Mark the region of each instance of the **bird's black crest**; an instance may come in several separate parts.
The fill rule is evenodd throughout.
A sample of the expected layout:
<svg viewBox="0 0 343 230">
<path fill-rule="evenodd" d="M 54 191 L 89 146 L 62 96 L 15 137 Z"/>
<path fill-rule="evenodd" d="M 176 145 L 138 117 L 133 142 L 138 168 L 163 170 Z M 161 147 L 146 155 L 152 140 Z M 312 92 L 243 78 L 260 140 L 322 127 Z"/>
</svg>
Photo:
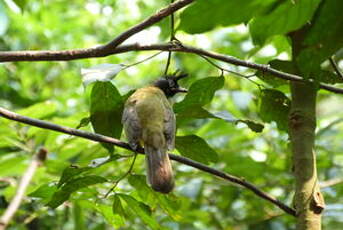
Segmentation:
<svg viewBox="0 0 343 230">
<path fill-rule="evenodd" d="M 178 85 L 178 81 L 188 76 L 188 74 L 183 73 L 179 74 L 175 73 L 176 74 L 168 75 L 167 75 L 160 79 L 155 82 L 154 85 L 155 86 L 159 88 L 164 92 L 167 97 L 171 97 L 175 95 L 176 93 L 181 92 L 187 92 L 187 90 L 183 88 L 182 88 Z"/>
</svg>

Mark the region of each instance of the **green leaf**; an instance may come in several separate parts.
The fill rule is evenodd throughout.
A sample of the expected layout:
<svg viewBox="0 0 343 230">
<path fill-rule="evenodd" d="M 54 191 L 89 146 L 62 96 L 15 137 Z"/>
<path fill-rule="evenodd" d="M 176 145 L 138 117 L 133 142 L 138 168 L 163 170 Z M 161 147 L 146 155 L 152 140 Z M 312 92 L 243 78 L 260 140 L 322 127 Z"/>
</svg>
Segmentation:
<svg viewBox="0 0 343 230">
<path fill-rule="evenodd" d="M 284 131 L 288 131 L 288 116 L 290 108 L 290 102 L 289 98 L 285 96 L 282 92 L 276 90 L 266 89 L 268 90 L 263 90 L 261 94 L 259 106 L 259 114 L 261 118 L 264 122 L 270 122 L 275 121 L 279 129 Z"/>
<path fill-rule="evenodd" d="M 239 0 L 241 1 L 233 0 L 198 0 L 189 7 L 185 9 L 182 13 L 180 17 L 181 18 L 180 29 L 188 33 L 202 33 L 210 30 L 218 26 L 226 26 L 249 22 L 248 21 L 254 16 L 257 15 L 267 9 L 275 0 Z"/>
<path fill-rule="evenodd" d="M 187 119 L 191 118 L 196 119 L 215 118 L 216 118 L 215 116 L 203 108 L 198 106 L 199 105 L 193 105 L 195 106 L 190 106 L 187 108 L 186 108 L 181 112 L 176 114 L 178 121 L 183 119 Z"/>
<path fill-rule="evenodd" d="M 39 187 L 34 191 L 29 194 L 28 195 L 28 196 L 37 198 L 41 198 L 43 203 L 44 203 L 50 200 L 53 195 L 57 190 L 58 189 L 56 185 L 56 184 L 50 182 L 45 184 L 44 184 Z"/>
<path fill-rule="evenodd" d="M 101 82 L 107 82 L 112 80 L 125 66 L 121 64 L 100 64 L 89 68 L 82 68 L 81 71 L 82 79 L 84 86 L 86 86 L 94 82 L 100 81 Z"/>
<path fill-rule="evenodd" d="M 224 83 L 224 77 L 209 77 L 197 81 L 192 84 L 189 89 L 184 100 L 174 105 L 174 110 L 176 113 L 180 113 L 185 111 L 194 106 L 201 107 L 211 102 L 212 99 L 214 95 L 217 90 L 223 87 Z"/>
<path fill-rule="evenodd" d="M 177 136 L 175 142 L 176 148 L 183 156 L 188 157 L 194 160 L 207 164 L 210 162 L 217 162 L 218 160 L 218 155 L 206 142 L 206 141 L 199 137 L 195 135 L 190 135 L 186 136 Z"/>
<path fill-rule="evenodd" d="M 270 67 L 284 72 L 296 74 L 296 70 L 293 63 L 291 61 L 273 60 L 268 63 L 270 66 Z M 269 73 L 258 70 L 256 73 L 257 76 L 264 81 L 274 87 L 278 87 L 282 85 L 288 84 L 289 83 L 285 80 L 280 79 Z"/>
<path fill-rule="evenodd" d="M 84 212 L 84 209 L 81 207 L 80 202 L 76 201 L 74 202 L 72 208 L 73 206 L 72 212 L 73 210 L 73 215 L 74 225 L 75 229 L 80 230 L 85 230 L 86 228 Z"/>
<path fill-rule="evenodd" d="M 21 110 L 17 111 L 19 114 L 33 118 L 42 119 L 50 116 L 57 112 L 57 105 L 53 102 L 49 101 L 45 101 L 45 102 L 38 103 Z"/>
<path fill-rule="evenodd" d="M 134 187 L 138 194 L 141 199 L 150 204 L 152 203 L 156 204 L 160 207 L 171 217 L 175 220 L 180 220 L 181 218 L 180 214 L 177 212 L 179 208 L 180 204 L 178 199 L 173 199 L 173 197 L 169 195 L 169 196 L 154 191 L 147 185 L 146 180 L 146 176 L 144 175 L 140 175 L 134 174 L 136 175 L 131 175 L 128 179 L 130 185 Z"/>
<path fill-rule="evenodd" d="M 142 175 L 139 175 L 135 174 L 136 175 L 130 175 L 130 178 L 129 176 L 128 181 L 132 187 L 134 187 L 138 194 L 140 198 L 146 202 L 153 201 L 154 199 L 154 193 L 152 189 L 150 188 L 146 182 L 146 176 Z"/>
<path fill-rule="evenodd" d="M 13 0 L 18 7 L 23 11 L 25 7 L 27 4 L 27 0 Z"/>
<path fill-rule="evenodd" d="M 267 14 L 257 17 L 250 22 L 249 26 L 250 30 L 253 40 L 255 44 L 263 45 L 268 38 L 274 35 L 285 34 L 292 31 L 296 30 L 300 28 L 306 23 L 310 21 L 321 0 L 308 0 L 294 1 L 288 0 L 283 2 L 274 9 Z"/>
<path fill-rule="evenodd" d="M 108 136 L 116 138 L 120 138 L 122 130 L 121 118 L 122 114 L 123 106 L 123 101 L 121 96 L 119 92 L 114 85 L 110 82 L 96 82 L 93 87 L 91 94 L 90 119 L 95 132 Z M 106 148 L 111 152 L 113 152 L 114 146 L 110 144 L 103 143 L 102 145 Z"/>
<path fill-rule="evenodd" d="M 251 130 L 258 133 L 263 131 L 264 127 L 264 125 L 250 120 L 237 120 L 237 122 L 245 123 Z"/>
<path fill-rule="evenodd" d="M 143 203 L 138 201 L 133 197 L 125 194 L 117 194 L 120 198 L 126 202 L 130 210 L 141 218 L 142 221 L 146 224 L 152 229 L 159 229 L 160 227 L 158 223 L 155 219 L 151 217 L 151 212 L 150 207 Z"/>
<path fill-rule="evenodd" d="M 113 214 L 117 214 L 121 216 L 121 217 L 125 217 L 126 215 L 120 199 L 118 196 L 118 195 L 115 194 L 113 198 L 113 203 L 112 208 Z"/>
<path fill-rule="evenodd" d="M 58 188 L 72 179 L 76 176 L 77 176 L 83 173 L 84 172 L 88 171 L 92 168 L 90 167 L 84 167 L 80 168 L 76 166 L 68 166 L 70 167 L 65 168 L 62 173 L 61 177 L 57 185 Z"/>
<path fill-rule="evenodd" d="M 303 48 L 296 60 L 299 68 L 305 78 L 313 78 L 319 81 L 323 81 L 318 74 L 320 68 L 320 64 L 331 56 L 343 47 L 343 16 L 342 12 L 343 6 L 343 1 L 337 0 L 325 0 L 321 5 L 316 14 L 314 19 L 311 23 L 309 29 L 306 30 L 304 37 Z"/>
<path fill-rule="evenodd" d="M 124 218 L 121 216 L 113 213 L 113 205 L 112 207 L 107 205 L 101 204 L 96 204 L 96 210 L 101 213 L 108 223 L 112 225 L 114 228 L 115 229 L 121 229 L 119 228 L 125 225 L 125 223 Z"/>
<path fill-rule="evenodd" d="M 319 70 L 316 72 L 315 79 L 316 80 L 320 82 L 331 84 L 339 83 L 343 83 L 343 81 L 341 77 L 334 73 L 329 71 L 321 70 Z"/>
<path fill-rule="evenodd" d="M 88 186 L 100 183 L 103 183 L 107 181 L 105 178 L 99 176 L 91 175 L 89 176 L 79 177 L 71 180 L 66 183 L 57 191 L 53 194 L 53 196 L 47 205 L 52 208 L 55 208 L 62 204 L 64 201 L 68 200 L 71 194 L 76 191 L 82 188 L 88 187 Z"/>
<path fill-rule="evenodd" d="M 76 128 L 77 129 L 87 126 L 90 122 L 90 117 L 84 117 L 86 118 L 82 118 L 79 124 Z"/>
</svg>

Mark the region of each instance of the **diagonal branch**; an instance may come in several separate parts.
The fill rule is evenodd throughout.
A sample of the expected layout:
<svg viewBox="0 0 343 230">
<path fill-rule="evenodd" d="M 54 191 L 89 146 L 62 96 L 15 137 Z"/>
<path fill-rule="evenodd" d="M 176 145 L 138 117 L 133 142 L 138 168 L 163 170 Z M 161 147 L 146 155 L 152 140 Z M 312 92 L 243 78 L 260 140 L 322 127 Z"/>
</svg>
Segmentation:
<svg viewBox="0 0 343 230">
<path fill-rule="evenodd" d="M 115 54 L 123 53 L 131 51 L 150 51 L 154 50 L 171 51 L 190 53 L 215 59 L 227 63 L 247 67 L 253 69 L 260 70 L 266 73 L 269 73 L 281 79 L 291 81 L 300 81 L 307 82 L 300 76 L 280 71 L 272 68 L 268 65 L 259 64 L 239 59 L 232 56 L 217 53 L 190 46 L 182 45 L 175 43 L 162 43 L 158 44 L 146 45 L 132 44 L 119 46 L 113 49 L 103 49 L 103 46 L 93 48 L 72 50 L 56 51 L 6 51 L 0 52 L 0 62 L 19 61 L 64 61 L 95 57 L 103 57 Z M 326 90 L 343 95 L 343 89 L 321 83 L 320 82 L 319 87 Z M 309 80 L 309 82 L 313 82 L 313 80 Z"/>
<path fill-rule="evenodd" d="M 160 10 L 160 11 L 146 19 L 142 22 L 134 26 L 122 33 L 113 40 L 107 44 L 103 46 L 103 49 L 108 50 L 108 49 L 112 49 L 116 47 L 133 35 L 158 22 L 162 20 L 164 18 L 170 15 L 171 15 L 178 10 L 189 4 L 193 2 L 195 0 L 180 0 L 170 4 L 169 6 L 165 8 Z"/>
<path fill-rule="evenodd" d="M 47 150 L 43 148 L 41 148 L 36 155 L 35 155 L 30 164 L 25 172 L 22 177 L 15 195 L 11 202 L 5 211 L 0 218 L 0 230 L 5 230 L 7 226 L 10 222 L 14 215 L 18 209 L 23 198 L 26 190 L 37 168 L 44 162 L 46 158 Z"/>
<path fill-rule="evenodd" d="M 92 133 L 72 128 L 62 126 L 45 121 L 23 116 L 0 107 L 0 116 L 12 120 L 34 126 L 42 128 L 56 131 L 80 137 L 98 142 L 109 143 L 131 151 L 141 153 L 139 154 L 144 154 L 144 149 L 139 149 L 135 151 L 126 143 L 114 138 L 94 133 Z M 258 196 L 272 203 L 292 216 L 296 216 L 295 210 L 268 194 L 264 192 L 258 188 L 254 185 L 244 180 L 216 169 L 210 167 L 190 159 L 178 155 L 170 154 L 169 155 L 171 159 L 192 167 L 196 168 L 200 170 L 216 176 L 233 183 L 238 184 L 248 189 L 253 192 Z"/>
<path fill-rule="evenodd" d="M 17 61 L 56 61 L 81 59 L 85 58 L 96 57 L 104 57 L 112 54 L 116 47 L 122 43 L 133 35 L 137 33 L 162 20 L 162 19 L 171 15 L 178 10 L 192 3 L 195 0 L 179 0 L 175 2 L 162 9 L 153 15 L 143 21 L 123 32 L 116 37 L 111 41 L 106 44 L 95 47 L 90 48 L 69 50 L 59 51 L 10 51 L 0 52 L 0 62 Z"/>
</svg>

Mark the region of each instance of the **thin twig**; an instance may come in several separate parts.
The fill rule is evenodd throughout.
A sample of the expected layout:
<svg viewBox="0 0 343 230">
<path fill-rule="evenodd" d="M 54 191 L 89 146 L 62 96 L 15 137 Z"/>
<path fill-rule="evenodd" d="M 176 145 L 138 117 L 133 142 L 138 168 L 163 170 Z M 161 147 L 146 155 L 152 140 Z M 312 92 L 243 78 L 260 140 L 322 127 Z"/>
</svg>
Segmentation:
<svg viewBox="0 0 343 230">
<path fill-rule="evenodd" d="M 335 179 L 326 180 L 328 181 L 323 181 L 319 183 L 320 187 L 320 188 L 324 188 L 334 186 L 338 184 L 339 184 L 343 183 L 343 178 L 333 178 Z"/>
<path fill-rule="evenodd" d="M 330 57 L 329 60 L 337 75 L 342 79 L 343 79 L 343 75 L 338 66 L 333 57 Z"/>
<path fill-rule="evenodd" d="M 168 73 L 168 70 L 170 65 L 171 59 L 172 51 L 168 51 L 168 55 L 165 69 L 164 74 L 165 75 L 169 74 Z"/>
<path fill-rule="evenodd" d="M 113 186 L 111 188 L 104 196 L 105 199 L 116 187 L 121 180 L 122 180 L 131 173 L 132 170 L 135 163 L 136 157 L 137 157 L 137 153 L 135 153 L 134 156 L 133 160 L 127 172 L 120 177 L 120 178 L 115 181 Z"/>
<path fill-rule="evenodd" d="M 255 74 L 253 75 L 246 76 L 237 72 L 229 70 L 218 65 L 209 58 L 205 56 L 201 55 L 198 55 L 207 61 L 209 63 L 217 68 L 221 71 L 221 76 L 225 75 L 224 74 L 224 72 L 227 72 L 236 75 L 245 79 L 246 79 L 254 84 L 261 90 L 262 87 L 266 88 L 264 86 L 251 79 L 249 79 L 253 76 L 255 76 Z"/>
<path fill-rule="evenodd" d="M 0 107 L 0 115 L 8 119 L 23 123 L 34 126 L 42 128 L 56 131 L 84 138 L 98 142 L 109 143 L 137 153 L 144 154 L 144 149 L 140 148 L 136 150 L 134 150 L 126 143 L 114 138 L 94 133 L 84 131 L 62 126 L 45 121 L 27 117 L 23 116 Z M 234 176 L 216 169 L 210 167 L 185 157 L 179 156 L 180 155 L 169 154 L 170 159 L 177 161 L 184 164 L 198 169 L 226 180 L 233 183 L 238 184 L 244 187 L 253 192 L 258 196 L 272 203 L 292 216 L 296 216 L 295 210 L 268 194 L 264 192 L 252 184 L 243 179 Z"/>
<path fill-rule="evenodd" d="M 116 47 L 133 35 L 156 23 L 160 21 L 164 18 L 172 14 L 176 11 L 193 2 L 195 0 L 180 0 L 176 2 L 171 4 L 167 7 L 163 9 L 162 9 L 155 14 L 146 19 L 142 22 L 134 26 L 122 33 L 110 42 L 103 47 L 103 49 L 107 50 L 108 49 L 112 49 Z"/>
<path fill-rule="evenodd" d="M 173 12 L 170 16 L 170 42 L 171 42 L 175 39 L 174 24 L 174 14 Z M 170 65 L 172 53 L 171 49 L 169 52 L 168 50 L 168 54 L 165 70 L 164 75 L 167 75 L 168 74 L 168 70 Z M 174 1 L 175 0 L 170 0 L 171 5 Z"/>
<path fill-rule="evenodd" d="M 161 51 L 148 57 L 144 59 L 134 63 L 127 65 L 125 65 L 124 69 L 126 69 L 136 65 L 140 64 L 153 58 L 157 56 L 163 52 L 164 51 Z"/>
<path fill-rule="evenodd" d="M 322 135 L 329 130 L 334 126 L 337 124 L 341 123 L 342 121 L 343 123 L 343 118 L 339 118 L 331 122 L 326 126 L 318 130 L 316 133 L 317 138 Z"/>
<path fill-rule="evenodd" d="M 7 226 L 18 209 L 23 198 L 26 190 L 36 170 L 45 160 L 47 152 L 47 150 L 43 148 L 42 147 L 34 157 L 31 162 L 24 174 L 19 184 L 18 188 L 14 197 L 9 205 L 3 214 L 0 218 L 0 230 L 5 230 Z"/>
</svg>

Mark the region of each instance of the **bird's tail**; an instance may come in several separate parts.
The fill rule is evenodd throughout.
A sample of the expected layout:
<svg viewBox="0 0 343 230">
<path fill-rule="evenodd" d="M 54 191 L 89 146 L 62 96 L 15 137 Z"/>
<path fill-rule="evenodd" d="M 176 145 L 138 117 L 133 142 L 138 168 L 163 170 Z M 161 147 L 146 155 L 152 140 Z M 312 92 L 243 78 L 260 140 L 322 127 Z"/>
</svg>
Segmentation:
<svg viewBox="0 0 343 230">
<path fill-rule="evenodd" d="M 147 180 L 148 182 L 154 190 L 163 193 L 167 193 L 171 192 L 174 186 L 174 181 L 172 167 L 167 153 L 167 149 L 164 138 L 163 134 L 151 133 L 147 133 L 148 135 L 146 136 L 148 140 L 145 141 L 144 146 L 146 156 L 147 174 Z"/>
</svg>

